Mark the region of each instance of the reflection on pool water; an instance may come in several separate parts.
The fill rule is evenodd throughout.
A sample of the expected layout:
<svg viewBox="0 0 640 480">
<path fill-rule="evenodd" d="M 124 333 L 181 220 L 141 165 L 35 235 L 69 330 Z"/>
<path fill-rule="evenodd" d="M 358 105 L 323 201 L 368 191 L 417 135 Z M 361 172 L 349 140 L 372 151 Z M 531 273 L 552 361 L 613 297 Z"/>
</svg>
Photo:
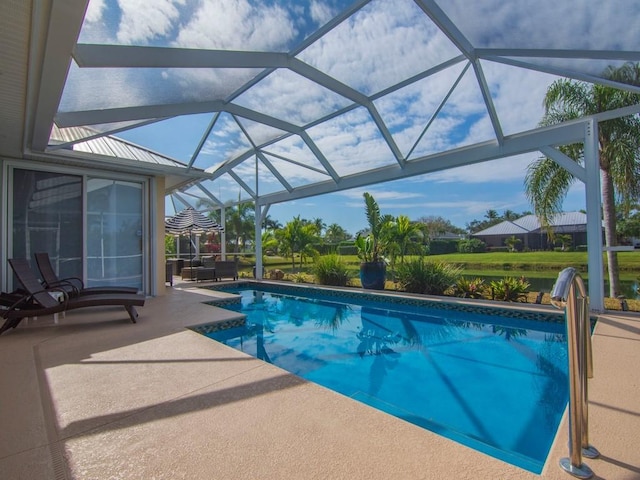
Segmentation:
<svg viewBox="0 0 640 480">
<path fill-rule="evenodd" d="M 223 306 L 246 314 L 246 324 L 240 327 L 206 333 L 210 337 L 302 377 L 424 428 L 535 473 L 541 472 L 567 401 L 567 357 L 564 325 L 556 321 L 539 321 L 505 316 L 506 309 L 498 310 L 501 316 L 489 314 L 485 308 L 479 313 L 358 299 L 332 298 L 324 293 L 307 298 L 299 295 L 257 290 L 255 284 L 248 289 L 226 290 L 241 295 L 241 302 Z"/>
</svg>

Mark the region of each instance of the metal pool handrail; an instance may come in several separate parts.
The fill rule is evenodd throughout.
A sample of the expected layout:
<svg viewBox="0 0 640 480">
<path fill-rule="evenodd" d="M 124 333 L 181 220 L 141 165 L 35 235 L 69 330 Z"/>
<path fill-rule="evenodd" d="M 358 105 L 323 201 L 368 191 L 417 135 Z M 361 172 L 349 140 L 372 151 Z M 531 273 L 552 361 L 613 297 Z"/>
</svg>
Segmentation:
<svg viewBox="0 0 640 480">
<path fill-rule="evenodd" d="M 562 458 L 559 465 L 567 472 L 576 477 L 586 479 L 593 476 L 593 472 L 587 465 L 582 462 L 582 457 L 595 458 L 599 456 L 598 450 L 589 445 L 588 434 L 588 393 L 587 378 L 593 378 L 593 371 L 590 320 L 587 295 L 584 283 L 576 269 L 570 267 L 561 271 L 551 293 L 551 304 L 557 308 L 565 309 L 568 343 L 569 373 L 569 458 Z"/>
</svg>

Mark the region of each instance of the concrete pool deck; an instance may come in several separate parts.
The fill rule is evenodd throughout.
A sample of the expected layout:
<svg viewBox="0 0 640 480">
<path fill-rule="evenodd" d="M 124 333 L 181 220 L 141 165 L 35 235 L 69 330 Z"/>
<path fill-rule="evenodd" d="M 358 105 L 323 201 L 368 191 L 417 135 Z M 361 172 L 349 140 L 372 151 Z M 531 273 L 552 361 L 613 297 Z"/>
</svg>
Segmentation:
<svg viewBox="0 0 640 480">
<path fill-rule="evenodd" d="M 55 325 L 49 316 L 28 322 L 0 336 L 0 478 L 8 479 L 291 479 L 573 479 L 557 466 L 560 458 L 568 455 L 566 414 L 542 475 L 532 474 L 308 382 L 184 328 L 188 326 L 233 318 L 234 313 L 201 303 L 211 297 L 225 294 L 201 289 L 192 283 L 181 283 L 139 308 L 140 320 L 133 326 L 122 308 L 71 311 Z M 586 460 L 598 479 L 627 480 L 640 479 L 640 315 L 614 314 L 601 316 L 593 336 L 595 377 L 590 381 L 590 440 L 602 453 L 601 459 Z"/>
</svg>

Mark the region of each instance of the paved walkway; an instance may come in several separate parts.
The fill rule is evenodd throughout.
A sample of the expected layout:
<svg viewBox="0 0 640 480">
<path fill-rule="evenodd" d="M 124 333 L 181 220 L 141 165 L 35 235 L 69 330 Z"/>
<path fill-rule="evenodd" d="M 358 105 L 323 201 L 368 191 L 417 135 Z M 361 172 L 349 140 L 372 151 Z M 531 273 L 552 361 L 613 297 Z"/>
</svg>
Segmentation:
<svg viewBox="0 0 640 480">
<path fill-rule="evenodd" d="M 163 296 L 147 300 L 137 324 L 131 324 L 122 308 L 71 311 L 54 326 L 52 318 L 38 318 L 0 336 L 0 478 L 5 479 L 258 479 L 572 479 L 557 466 L 559 458 L 566 455 L 566 421 L 562 425 L 542 476 L 537 476 L 477 452 L 330 391 L 187 330 L 185 326 L 232 318 L 234 314 L 202 303 L 208 296 L 221 295 L 186 284 L 177 285 Z M 591 442 L 603 453 L 600 459 L 587 461 L 599 479 L 640 480 L 640 316 L 602 316 L 594 334 L 595 377 L 590 384 Z"/>
</svg>

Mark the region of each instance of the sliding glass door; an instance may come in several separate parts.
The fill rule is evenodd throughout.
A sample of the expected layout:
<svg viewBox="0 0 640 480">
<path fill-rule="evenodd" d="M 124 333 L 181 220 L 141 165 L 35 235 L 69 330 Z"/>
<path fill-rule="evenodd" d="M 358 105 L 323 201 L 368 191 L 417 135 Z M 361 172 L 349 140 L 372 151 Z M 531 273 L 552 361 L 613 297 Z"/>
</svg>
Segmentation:
<svg viewBox="0 0 640 480">
<path fill-rule="evenodd" d="M 143 227 L 145 183 L 110 178 L 14 168 L 12 174 L 11 246 L 8 258 L 28 258 L 34 267 L 33 252 L 48 252 L 59 276 L 83 278 L 86 286 L 114 285 L 132 286 L 142 290 L 144 286 L 143 271 L 144 231 Z"/>
<path fill-rule="evenodd" d="M 83 238 L 82 215 L 82 176 L 20 169 L 15 168 L 13 172 L 12 221 L 12 252 L 9 258 L 27 258 L 33 262 L 33 252 L 48 252 L 59 275 L 63 277 L 82 277 Z"/>
<path fill-rule="evenodd" d="M 100 178 L 87 178 L 87 282 L 89 286 L 104 285 L 120 285 L 133 286 L 142 289 L 143 255 L 143 233 L 142 229 L 143 213 L 143 184 L 139 183 Z"/>
</svg>

